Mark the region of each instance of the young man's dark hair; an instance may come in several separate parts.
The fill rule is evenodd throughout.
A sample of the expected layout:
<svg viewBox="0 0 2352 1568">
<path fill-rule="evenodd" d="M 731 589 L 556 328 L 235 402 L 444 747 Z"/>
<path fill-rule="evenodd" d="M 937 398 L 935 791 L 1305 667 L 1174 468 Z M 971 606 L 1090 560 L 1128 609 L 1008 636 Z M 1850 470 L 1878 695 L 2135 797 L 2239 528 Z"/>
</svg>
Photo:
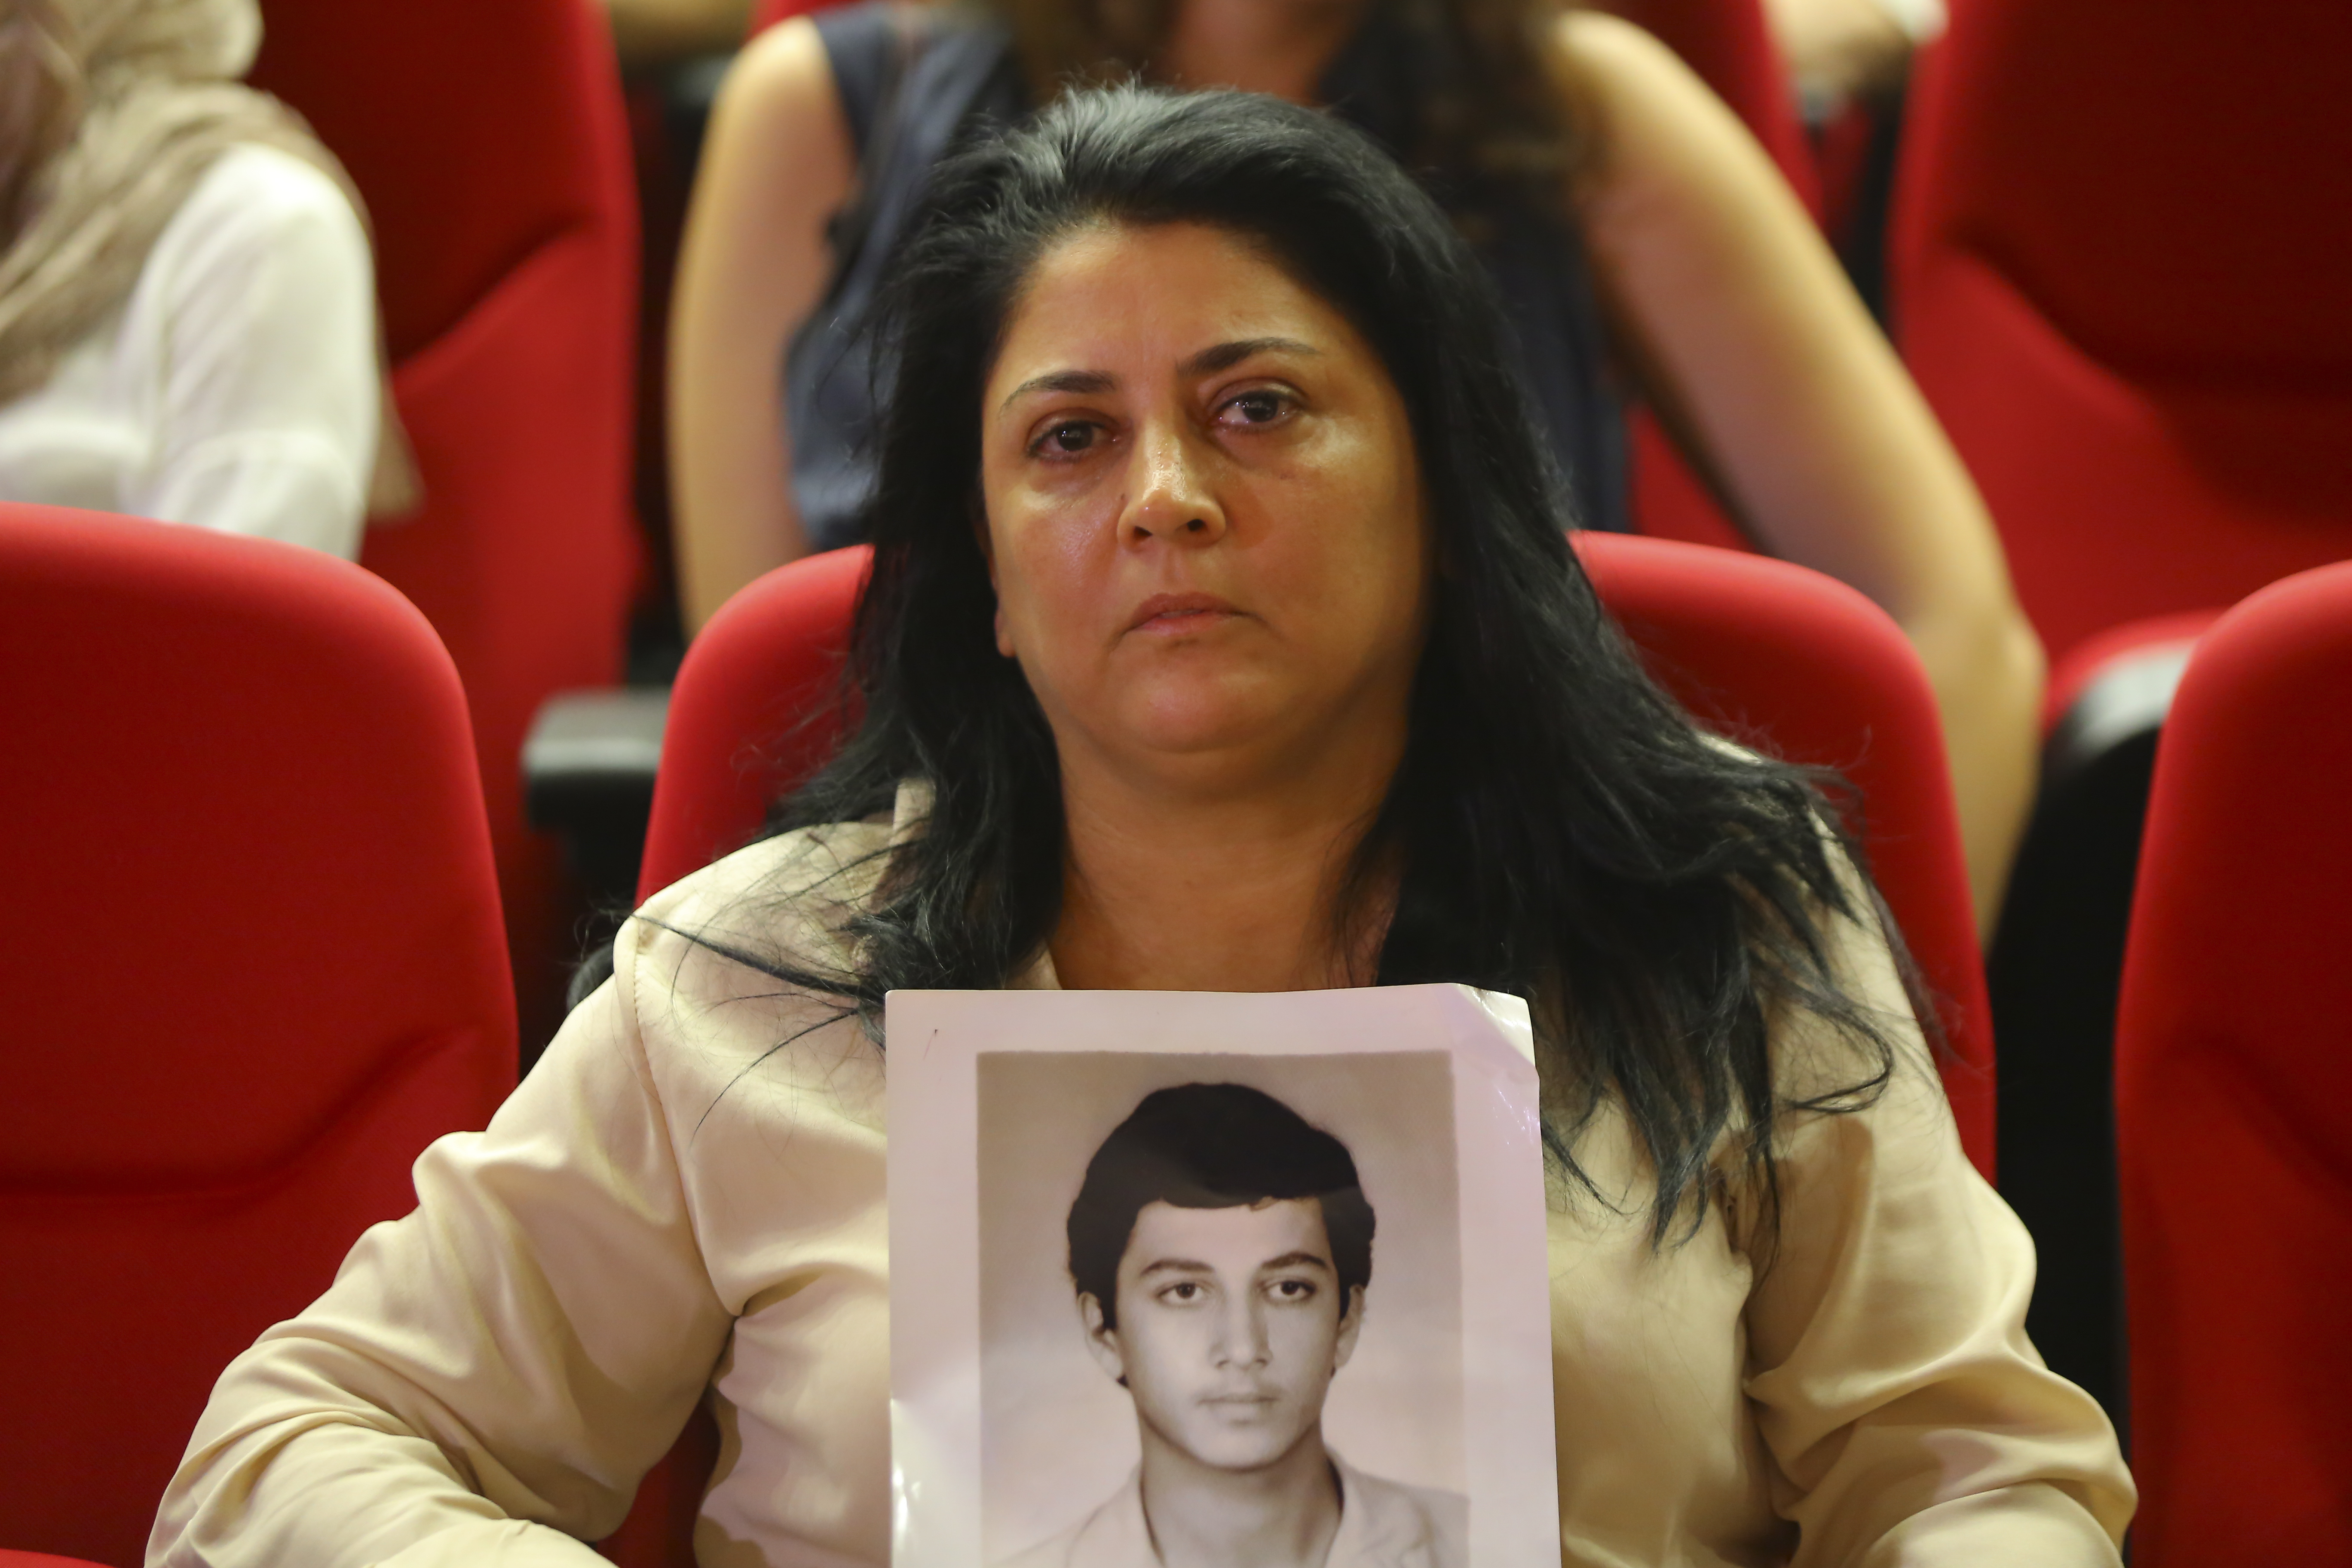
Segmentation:
<svg viewBox="0 0 2352 1568">
<path fill-rule="evenodd" d="M 1117 1272 L 1140 1209 L 1155 1201 L 1192 1209 L 1243 1207 L 1271 1201 L 1313 1198 L 1319 1203 L 1342 1302 L 1370 1282 L 1375 1220 L 1347 1146 L 1267 1094 L 1241 1085 L 1195 1083 L 1154 1091 L 1108 1137 L 1093 1157 L 1067 1219 L 1068 1262 L 1076 1290 L 1098 1302 L 1107 1329 L 1117 1329 Z"/>
</svg>

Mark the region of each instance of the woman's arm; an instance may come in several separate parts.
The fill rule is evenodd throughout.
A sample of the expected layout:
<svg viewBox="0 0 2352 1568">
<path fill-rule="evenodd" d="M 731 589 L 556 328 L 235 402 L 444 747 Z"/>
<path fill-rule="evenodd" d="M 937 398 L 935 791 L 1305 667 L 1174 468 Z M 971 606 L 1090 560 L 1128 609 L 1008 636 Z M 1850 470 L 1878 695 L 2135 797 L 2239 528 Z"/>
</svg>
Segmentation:
<svg viewBox="0 0 2352 1568">
<path fill-rule="evenodd" d="M 440 1139 L 416 1164 L 417 1210 L 366 1233 L 319 1302 L 268 1332 L 222 1375 L 159 1513 L 147 1560 L 157 1568 L 300 1564 L 314 1568 L 504 1563 L 586 1568 L 602 1561 L 586 1544 L 619 1524 L 641 1475 L 662 1455 L 702 1394 L 733 1323 L 705 1267 L 662 1107 L 635 1019 L 635 926 L 624 930 L 616 978 L 583 1004 L 485 1132 Z"/>
<path fill-rule="evenodd" d="M 1801 1528 L 1792 1568 L 1870 1564 L 1963 1565 L 2004 1563 L 2111 1568 L 2136 1498 L 2111 1426 L 2090 1396 L 2048 1371 L 2023 1331 L 2035 1272 L 2032 1245 L 2021 1224 L 1968 1163 L 1882 937 L 1842 922 L 1843 977 L 1851 994 L 1880 1013 L 1907 1048 L 1882 1098 L 1863 1110 L 1800 1116 L 1779 1143 L 1780 1224 L 1776 1241 L 1746 1246 L 1759 1272 L 1748 1304 L 1748 1396 L 1781 1474 L 1774 1506 Z M 1811 1021 L 1774 1039 L 1781 1093 L 1799 1097 L 1853 1081 L 1839 1047 L 1811 1037 Z"/>
<path fill-rule="evenodd" d="M 1575 196 L 1583 231 L 1627 355 L 1663 421 L 1742 524 L 1771 552 L 1850 583 L 1889 611 L 1921 653 L 1941 709 L 1979 926 L 1991 925 L 2035 786 L 2043 661 L 2041 645 L 2014 597 L 1999 538 L 1973 484 L 1914 385 L 1763 152 L 1726 108 L 1669 51 L 1639 30 L 1604 16 L 1577 13 L 1559 31 L 1561 67 L 1593 123 L 1601 152 Z"/>
<path fill-rule="evenodd" d="M 814 26 L 803 17 L 772 28 L 747 46 L 731 68 L 713 110 L 682 244 L 671 320 L 668 427 L 676 547 L 685 623 L 696 631 L 737 588 L 806 551 L 789 487 L 790 458 L 782 413 L 782 362 L 791 336 L 819 300 L 833 266 L 824 228 L 850 194 L 856 163 L 826 53 Z"/>
<path fill-rule="evenodd" d="M 238 147 L 222 155 L 160 237 L 147 265 L 160 271 L 163 311 L 155 442 L 151 460 L 121 499 L 133 514 L 302 544 L 351 559 L 358 555 L 377 437 L 381 388 L 372 259 L 359 220 L 341 190 L 319 170 L 273 148 Z"/>
</svg>

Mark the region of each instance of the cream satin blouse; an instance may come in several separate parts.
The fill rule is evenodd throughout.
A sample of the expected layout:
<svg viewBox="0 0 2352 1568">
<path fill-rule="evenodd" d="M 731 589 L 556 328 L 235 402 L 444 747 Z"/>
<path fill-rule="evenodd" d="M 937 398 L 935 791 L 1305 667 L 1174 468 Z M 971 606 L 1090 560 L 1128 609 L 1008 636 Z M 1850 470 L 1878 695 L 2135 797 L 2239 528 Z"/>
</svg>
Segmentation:
<svg viewBox="0 0 2352 1568">
<path fill-rule="evenodd" d="M 416 1163 L 417 1211 L 363 1236 L 328 1293 L 226 1369 L 163 1505 L 148 1554 L 151 1564 L 587 1565 L 698 1400 L 712 1400 L 724 1444 L 696 1539 L 705 1568 L 888 1563 L 890 1528 L 883 1070 L 875 1047 L 830 1007 L 675 933 L 698 931 L 739 946 L 833 953 L 824 928 L 871 882 L 872 867 L 824 879 L 887 840 L 878 821 L 795 835 L 749 848 L 654 899 L 618 940 L 615 976 L 582 1005 L 486 1131 L 442 1138 Z M 1738 1195 L 1709 1210 L 1696 1237 L 1654 1251 L 1640 1218 L 1642 1182 L 1624 1123 L 1604 1119 L 1579 1150 L 1618 1205 L 1556 1193 L 1549 1234 L 1563 1564 L 2112 1564 L 2135 1498 L 2111 1429 L 2093 1400 L 2046 1371 L 2021 1330 L 2034 1265 L 2021 1226 L 1967 1163 L 1933 1074 L 1916 1067 L 1867 1111 L 1805 1120 L 1787 1136 L 1778 1256 L 1760 1268 Z M 1884 943 L 1853 931 L 1847 949 L 1854 985 L 1908 1023 Z M 1775 1043 L 1790 1073 L 1813 1054 L 1795 1037 Z M 1022 984 L 1055 985 L 1043 962 Z"/>
</svg>

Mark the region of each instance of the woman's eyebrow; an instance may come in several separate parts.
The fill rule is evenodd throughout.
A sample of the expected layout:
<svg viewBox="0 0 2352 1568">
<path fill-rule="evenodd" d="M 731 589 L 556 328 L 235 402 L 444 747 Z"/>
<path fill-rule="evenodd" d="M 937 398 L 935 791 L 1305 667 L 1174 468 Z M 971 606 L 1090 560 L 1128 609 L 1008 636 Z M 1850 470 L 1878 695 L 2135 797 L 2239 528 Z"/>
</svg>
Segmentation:
<svg viewBox="0 0 2352 1568">
<path fill-rule="evenodd" d="M 1000 405 L 1000 409 L 1008 407 L 1020 399 L 1032 394 L 1046 392 L 1082 395 L 1098 395 L 1115 390 L 1117 379 L 1106 371 L 1062 370 L 1029 379 L 1016 386 Z"/>
<path fill-rule="evenodd" d="M 1213 374 L 1229 368 L 1256 354 L 1266 353 L 1284 353 L 1307 356 L 1318 356 L 1321 351 L 1298 340 L 1277 336 L 1267 336 L 1219 343 L 1200 351 L 1179 365 L 1180 374 L 1188 376 Z"/>
</svg>

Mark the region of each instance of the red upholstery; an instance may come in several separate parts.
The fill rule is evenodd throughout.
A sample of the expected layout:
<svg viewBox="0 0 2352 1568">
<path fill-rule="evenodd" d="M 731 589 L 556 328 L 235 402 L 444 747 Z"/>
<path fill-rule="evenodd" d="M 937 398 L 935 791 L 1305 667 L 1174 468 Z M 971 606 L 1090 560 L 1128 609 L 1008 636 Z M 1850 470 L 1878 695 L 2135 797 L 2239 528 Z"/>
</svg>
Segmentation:
<svg viewBox="0 0 2352 1568">
<path fill-rule="evenodd" d="M 336 0 L 267 0 L 268 37 L 254 79 L 300 109 L 349 167 L 371 206 L 397 397 L 420 462 L 427 500 L 421 515 L 370 531 L 362 560 L 416 602 L 440 633 L 466 683 L 519 973 L 546 982 L 525 990 L 526 1012 L 552 1011 L 560 981 L 552 847 L 525 827 L 518 766 L 531 715 L 551 692 L 618 679 L 624 621 L 639 552 L 628 504 L 637 237 L 633 179 L 617 73 L 599 8 L 589 0 L 407 0 L 388 6 Z"/>
<path fill-rule="evenodd" d="M 14 1551 L 0 1547 L 0 1568 L 104 1568 L 82 1559 L 74 1559 L 36 1552 Z"/>
<path fill-rule="evenodd" d="M 2346 814 L 2352 742 L 2342 711 L 2352 682 L 2352 564 L 2305 573 L 2257 594 L 2219 622 L 2199 644 L 2161 737 L 2126 959 L 2116 1047 L 2118 1142 L 2130 1321 L 2134 1466 L 2142 1489 L 2133 1561 L 2139 1566 L 2336 1561 L 2352 1530 L 2344 1411 L 2352 1402 L 2352 1345 L 2340 1260 L 2352 1249 L 2352 1057 L 2344 1048 L 2352 1006 L 2352 816 Z"/>
<path fill-rule="evenodd" d="M 514 1079 L 517 1041 L 491 857 L 458 679 L 423 616 L 373 575 L 315 552 L 55 508 L 0 507 L 1 821 L 10 825 L 7 897 L 0 901 L 0 1253 L 8 1283 L 0 1291 L 0 1534 L 10 1545 L 138 1563 L 156 1503 L 219 1371 L 264 1329 L 319 1294 L 363 1226 L 412 1207 L 409 1163 L 439 1132 L 483 1124 Z"/>
<path fill-rule="evenodd" d="M 2285 0 L 2252 13 L 2221 0 L 1969 0 L 1916 71 L 1891 240 L 1893 294 L 1905 355 L 1992 505 L 2024 603 L 2055 658 L 2089 635 L 2127 620 L 2229 604 L 2280 575 L 2352 554 L 2352 464 L 2344 460 L 2344 432 L 2352 426 L 2352 312 L 2344 310 L 2341 258 L 2352 245 L 2352 117 L 2342 112 L 2341 61 L 2352 51 L 2352 9 L 2330 0 Z"/>
<path fill-rule="evenodd" d="M 768 574 L 730 599 L 689 647 L 672 689 L 638 889 L 641 900 L 752 838 L 772 802 L 816 770 L 840 739 L 833 700 L 839 689 L 851 616 L 869 570 L 871 551 L 864 546 L 812 556 Z"/>
</svg>

